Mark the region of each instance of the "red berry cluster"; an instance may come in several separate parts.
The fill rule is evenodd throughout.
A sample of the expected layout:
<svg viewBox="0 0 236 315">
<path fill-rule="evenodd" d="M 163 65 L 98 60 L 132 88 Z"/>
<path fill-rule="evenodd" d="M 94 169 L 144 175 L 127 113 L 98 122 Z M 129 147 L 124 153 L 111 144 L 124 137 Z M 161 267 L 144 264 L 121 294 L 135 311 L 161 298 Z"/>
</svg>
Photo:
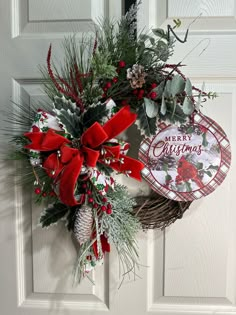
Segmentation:
<svg viewBox="0 0 236 315">
<path fill-rule="evenodd" d="M 56 195 L 54 191 L 50 191 L 48 194 L 46 191 L 41 191 L 43 190 L 39 187 L 36 187 L 34 191 L 36 195 L 40 195 L 45 198 L 45 197 L 49 196 L 51 197 L 55 197 Z"/>
<path fill-rule="evenodd" d="M 88 202 L 92 205 L 94 209 L 96 209 L 100 208 L 102 212 L 106 212 L 108 215 L 112 214 L 112 207 L 110 203 L 109 204 L 107 198 L 103 197 L 101 200 L 101 204 L 99 204 L 96 202 L 95 202 L 93 197 L 92 196 L 92 191 L 88 189 L 87 190 L 87 185 L 88 184 L 84 183 L 82 184 L 82 188 L 86 190 L 86 193 L 88 197 Z"/>
<path fill-rule="evenodd" d="M 104 203 L 101 207 L 101 209 L 102 211 L 107 213 L 108 215 L 112 214 L 112 208 L 111 204 L 107 202 L 107 198 L 103 197 L 105 198 L 102 198 L 102 202 Z"/>
<path fill-rule="evenodd" d="M 106 82 L 106 84 L 102 87 L 104 88 L 102 88 L 104 92 L 102 96 L 104 98 L 105 98 L 108 91 L 112 86 L 112 85 L 117 83 L 118 81 L 118 77 L 113 77 L 111 81 Z"/>
<path fill-rule="evenodd" d="M 157 94 L 154 90 L 153 92 L 152 90 L 157 87 L 157 83 L 152 83 L 149 89 L 149 91 L 150 91 L 152 92 L 147 92 L 143 89 L 134 89 L 133 92 L 133 96 L 134 94 L 137 98 L 139 100 L 143 98 L 145 96 L 154 100 L 155 99 L 156 99 L 158 95 Z"/>
</svg>

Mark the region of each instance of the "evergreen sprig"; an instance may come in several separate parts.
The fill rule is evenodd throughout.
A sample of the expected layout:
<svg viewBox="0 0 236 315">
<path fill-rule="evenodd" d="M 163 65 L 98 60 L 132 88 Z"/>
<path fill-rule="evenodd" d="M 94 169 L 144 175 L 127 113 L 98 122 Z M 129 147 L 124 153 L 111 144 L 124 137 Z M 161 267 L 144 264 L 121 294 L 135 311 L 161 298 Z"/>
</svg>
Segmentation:
<svg viewBox="0 0 236 315">
<path fill-rule="evenodd" d="M 45 209 L 41 215 L 40 219 L 40 223 L 43 228 L 51 226 L 51 225 L 56 223 L 60 220 L 65 217 L 65 216 L 69 210 L 69 207 L 61 203 L 56 203 L 52 205 L 54 206 L 48 207 L 50 208 Z"/>
<path fill-rule="evenodd" d="M 112 214 L 110 215 L 105 214 L 102 216 L 101 223 L 100 234 L 105 233 L 108 237 L 108 241 L 114 244 L 118 254 L 121 263 L 122 273 L 124 275 L 128 272 L 133 272 L 135 275 L 135 270 L 138 266 L 138 251 L 137 247 L 136 238 L 137 233 L 141 228 L 140 222 L 137 217 L 132 214 L 133 207 L 135 203 L 134 199 L 130 197 L 126 186 L 116 184 L 114 190 L 109 190 L 107 197 L 108 201 L 112 206 Z"/>
</svg>

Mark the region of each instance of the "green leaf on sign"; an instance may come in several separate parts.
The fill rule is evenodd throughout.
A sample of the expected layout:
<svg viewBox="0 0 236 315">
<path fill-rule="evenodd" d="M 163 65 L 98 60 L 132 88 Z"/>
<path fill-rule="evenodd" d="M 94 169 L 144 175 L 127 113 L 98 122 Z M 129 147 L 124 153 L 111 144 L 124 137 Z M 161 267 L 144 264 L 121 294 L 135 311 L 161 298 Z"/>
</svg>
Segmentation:
<svg viewBox="0 0 236 315">
<path fill-rule="evenodd" d="M 168 170 L 168 164 L 166 163 L 164 163 L 162 169 L 163 171 L 167 172 Z"/>
<path fill-rule="evenodd" d="M 191 192 L 192 190 L 191 184 L 189 182 L 185 182 L 185 184 L 187 192 Z"/>
<path fill-rule="evenodd" d="M 203 163 L 202 162 L 198 162 L 196 165 L 196 168 L 199 170 L 203 169 Z"/>
<path fill-rule="evenodd" d="M 203 139 L 202 144 L 205 148 L 206 147 L 208 146 L 208 142 L 206 138 L 206 133 L 203 133 L 202 136 Z"/>
<path fill-rule="evenodd" d="M 212 177 L 212 173 L 209 171 L 204 171 L 204 173 L 208 175 L 210 177 Z"/>
<path fill-rule="evenodd" d="M 172 180 L 172 179 L 171 175 L 167 174 L 165 177 L 165 181 L 168 182 L 171 180 Z"/>
<path fill-rule="evenodd" d="M 146 113 L 149 118 L 153 118 L 157 116 L 158 110 L 158 106 L 155 102 L 150 99 L 146 98 L 144 98 L 144 103 L 146 111 Z"/>
<path fill-rule="evenodd" d="M 214 165 L 210 165 L 207 169 L 210 170 L 208 169 L 218 170 L 219 167 Z"/>
</svg>

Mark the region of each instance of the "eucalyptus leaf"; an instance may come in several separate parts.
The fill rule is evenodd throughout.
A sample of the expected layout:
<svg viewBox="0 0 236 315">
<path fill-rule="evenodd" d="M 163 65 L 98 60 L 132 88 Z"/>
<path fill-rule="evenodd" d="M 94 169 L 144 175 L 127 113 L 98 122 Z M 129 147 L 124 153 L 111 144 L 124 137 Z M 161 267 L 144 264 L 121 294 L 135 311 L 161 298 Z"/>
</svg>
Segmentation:
<svg viewBox="0 0 236 315">
<path fill-rule="evenodd" d="M 149 38 L 151 37 L 146 34 L 140 34 L 139 38 L 141 41 L 145 41 L 149 39 L 151 39 Z"/>
<path fill-rule="evenodd" d="M 162 96 L 162 100 L 161 107 L 160 111 L 162 115 L 165 115 L 167 110 L 167 106 L 166 106 L 164 94 Z"/>
<path fill-rule="evenodd" d="M 186 92 L 187 96 L 192 96 L 192 86 L 191 81 L 187 78 L 186 80 L 185 87 L 184 91 Z"/>
<path fill-rule="evenodd" d="M 182 108 L 185 115 L 191 115 L 193 113 L 194 109 L 194 105 L 191 99 L 187 96 L 186 96 L 184 100 Z"/>
<path fill-rule="evenodd" d="M 155 28 L 157 29 L 152 29 L 153 34 L 159 37 L 163 38 L 167 38 L 167 36 L 164 30 L 160 28 Z"/>
<path fill-rule="evenodd" d="M 173 105 L 172 109 L 173 109 L 171 118 L 173 119 L 173 118 L 175 114 L 177 103 L 176 99 L 174 97 L 173 101 Z"/>
<path fill-rule="evenodd" d="M 150 99 L 146 98 L 144 98 L 144 102 L 146 113 L 149 118 L 153 118 L 157 116 L 158 112 L 158 106 L 155 102 Z"/>
<path fill-rule="evenodd" d="M 159 40 L 155 51 L 157 55 L 160 59 L 161 60 L 165 62 L 166 62 L 169 56 L 169 50 L 168 45 L 164 42 L 160 40 Z"/>
<path fill-rule="evenodd" d="M 135 123 L 140 131 L 142 136 L 143 135 L 149 137 L 156 134 L 157 126 L 156 122 L 157 118 L 156 117 L 150 118 L 147 116 L 145 108 L 145 104 L 143 104 L 138 108 L 137 113 L 137 119 Z"/>
<path fill-rule="evenodd" d="M 172 93 L 171 95 L 171 82 L 169 79 L 166 83 L 165 87 L 164 92 L 165 97 L 171 97 Z"/>
<path fill-rule="evenodd" d="M 153 45 L 155 45 L 155 39 L 153 37 L 149 37 L 150 43 Z"/>
<path fill-rule="evenodd" d="M 173 97 L 177 94 L 179 94 L 183 92 L 185 88 L 185 82 L 183 78 L 179 75 L 175 75 L 171 81 L 168 81 L 172 83 L 170 83 L 171 93 Z"/>
</svg>

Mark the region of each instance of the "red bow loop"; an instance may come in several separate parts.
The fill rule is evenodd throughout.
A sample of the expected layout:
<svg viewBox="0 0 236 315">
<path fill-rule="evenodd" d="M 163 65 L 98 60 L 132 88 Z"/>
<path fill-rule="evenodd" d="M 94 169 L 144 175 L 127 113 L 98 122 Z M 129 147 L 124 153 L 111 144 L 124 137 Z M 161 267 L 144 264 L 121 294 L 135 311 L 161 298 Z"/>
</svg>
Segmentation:
<svg viewBox="0 0 236 315">
<path fill-rule="evenodd" d="M 24 134 L 24 136 L 28 138 L 31 142 L 31 144 L 25 146 L 25 148 L 40 151 L 53 151 L 59 149 L 62 145 L 63 144 L 69 144 L 70 142 L 69 140 L 62 136 L 56 133 L 51 129 L 49 129 L 46 133 L 38 132 L 29 132 Z"/>
<path fill-rule="evenodd" d="M 104 163 L 108 163 L 110 167 L 117 171 L 126 173 L 126 174 L 139 180 L 141 179 L 140 171 L 143 167 L 142 163 L 134 159 L 127 157 L 121 153 L 120 145 L 116 143 L 110 144 L 107 142 L 115 137 L 120 133 L 127 129 L 136 119 L 136 114 L 130 112 L 129 106 L 125 106 L 117 113 L 102 127 L 97 121 L 83 133 L 80 140 L 81 146 L 79 149 L 70 147 L 71 141 L 49 129 L 46 133 L 40 132 L 34 132 L 24 133 L 32 143 L 24 147 L 28 149 L 40 151 L 53 151 L 57 150 L 59 152 L 54 152 L 47 157 L 43 163 L 43 167 L 45 168 L 48 175 L 54 179 L 56 185 L 59 183 L 59 195 L 62 202 L 67 205 L 72 206 L 78 204 L 74 196 L 75 187 L 83 164 L 90 167 L 96 167 L 98 160 Z"/>
</svg>

